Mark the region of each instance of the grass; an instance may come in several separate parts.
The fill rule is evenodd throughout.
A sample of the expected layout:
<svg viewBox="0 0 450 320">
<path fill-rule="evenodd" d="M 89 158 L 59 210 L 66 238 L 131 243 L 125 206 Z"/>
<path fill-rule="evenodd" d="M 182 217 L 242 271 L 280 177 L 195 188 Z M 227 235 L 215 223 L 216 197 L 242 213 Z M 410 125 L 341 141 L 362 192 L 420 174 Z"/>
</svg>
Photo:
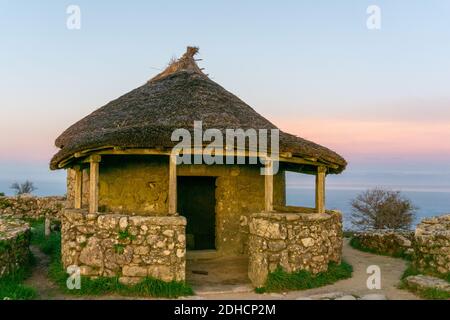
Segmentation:
<svg viewBox="0 0 450 320">
<path fill-rule="evenodd" d="M 399 286 L 400 289 L 405 289 L 412 292 L 425 299 L 434 300 L 446 300 L 450 299 L 450 293 L 436 288 L 422 289 L 416 286 L 409 285 L 406 281 L 407 277 L 416 275 L 423 274 L 423 272 L 421 272 L 410 263 L 407 268 L 404 272 L 401 278 L 401 282 Z M 445 276 L 440 275 L 440 277 L 450 283 L 450 273 Z"/>
<path fill-rule="evenodd" d="M 31 271 L 34 260 L 32 255 L 30 253 L 30 256 L 28 264 L 1 278 L 0 279 L 0 300 L 4 300 L 8 299 L 13 300 L 26 300 L 35 298 L 37 294 L 35 289 L 30 287 L 23 284 L 23 281 L 27 279 L 31 275 Z"/>
<path fill-rule="evenodd" d="M 392 257 L 399 258 L 410 261 L 412 258 L 411 256 L 407 254 L 403 251 L 394 253 L 395 254 L 391 254 L 384 252 L 383 252 L 370 248 L 363 246 L 359 240 L 358 238 L 352 237 L 349 242 L 350 246 L 355 249 L 361 251 L 379 255 Z"/>
<path fill-rule="evenodd" d="M 45 253 L 51 257 L 48 273 L 50 279 L 56 283 L 64 293 L 80 296 L 87 295 L 103 295 L 116 294 L 126 296 L 144 296 L 174 298 L 184 296 L 193 295 L 194 293 L 191 287 L 184 282 L 178 281 L 165 282 L 161 280 L 148 277 L 144 279 L 139 283 L 135 285 L 129 286 L 121 284 L 118 277 L 100 277 L 93 279 L 81 276 L 81 289 L 68 290 L 67 285 L 68 274 L 65 271 L 61 262 L 61 236 L 60 232 L 53 232 L 50 237 L 46 238 L 44 234 L 44 226 L 43 222 L 33 223 L 32 244 L 37 246 Z"/>
<path fill-rule="evenodd" d="M 312 273 L 303 270 L 291 273 L 284 272 L 280 266 L 273 272 L 269 273 L 266 283 L 263 287 L 255 289 L 256 293 L 275 292 L 279 292 L 293 290 L 304 290 L 323 286 L 334 283 L 339 280 L 350 278 L 352 275 L 353 269 L 351 265 L 344 261 L 339 264 L 332 262 L 328 265 L 328 270 L 314 275 Z"/>
</svg>

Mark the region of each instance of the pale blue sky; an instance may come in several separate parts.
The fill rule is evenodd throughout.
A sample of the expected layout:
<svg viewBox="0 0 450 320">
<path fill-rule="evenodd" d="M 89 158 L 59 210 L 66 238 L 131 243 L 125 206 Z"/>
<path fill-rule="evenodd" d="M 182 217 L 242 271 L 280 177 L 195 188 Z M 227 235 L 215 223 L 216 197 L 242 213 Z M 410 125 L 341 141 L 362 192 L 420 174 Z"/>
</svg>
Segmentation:
<svg viewBox="0 0 450 320">
<path fill-rule="evenodd" d="M 52 142 L 68 126 L 107 102 L 142 84 L 165 67 L 170 58 L 183 53 L 187 44 L 200 46 L 200 64 L 212 79 L 240 97 L 262 114 L 283 128 L 334 148 L 348 159 L 350 173 L 359 171 L 384 172 L 405 166 L 410 170 L 436 171 L 444 169 L 450 173 L 450 2 L 442 0 L 350 1 L 145 1 L 0 1 L 0 105 L 2 116 L 0 131 L 0 178 L 9 179 L 33 176 L 61 180 L 61 173 L 51 176 L 47 171 L 47 162 L 56 149 Z M 323 121 L 349 124 L 349 128 L 364 128 L 364 122 L 371 122 L 365 135 L 358 131 L 354 136 L 364 136 L 364 141 L 354 142 L 350 131 L 342 135 L 339 128 L 317 128 Z M 380 6 L 382 14 L 382 30 L 376 31 L 366 29 L 366 7 L 373 4 Z M 81 30 L 71 31 L 66 28 L 66 7 L 71 4 L 80 5 L 82 15 Z M 388 126 L 396 127 L 397 123 L 407 131 L 394 145 L 387 137 L 372 139 Z M 414 139 L 419 141 L 415 150 Z"/>
</svg>

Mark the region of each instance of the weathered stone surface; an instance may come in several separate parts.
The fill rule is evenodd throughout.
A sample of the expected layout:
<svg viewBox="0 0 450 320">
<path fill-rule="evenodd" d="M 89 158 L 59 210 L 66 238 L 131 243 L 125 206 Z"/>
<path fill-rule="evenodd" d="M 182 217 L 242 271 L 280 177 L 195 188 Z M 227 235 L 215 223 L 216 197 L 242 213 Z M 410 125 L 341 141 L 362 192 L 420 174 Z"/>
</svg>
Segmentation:
<svg viewBox="0 0 450 320">
<path fill-rule="evenodd" d="M 96 214 L 95 218 L 87 213 L 85 209 L 66 209 L 62 217 L 62 259 L 65 267 L 74 264 L 80 266 L 81 274 L 87 276 L 119 276 L 122 283 L 133 284 L 144 277 L 150 276 L 167 281 L 175 280 L 180 281 L 185 280 L 185 230 L 186 218 L 179 216 L 130 216 L 115 214 Z M 150 235 L 141 235 L 142 230 L 146 231 Z"/>
<path fill-rule="evenodd" d="M 29 224 L 18 219 L 0 217 L 0 278 L 8 274 L 13 272 L 25 264 L 29 262 L 30 250 L 29 252 L 30 232 L 30 228 Z"/>
<path fill-rule="evenodd" d="M 66 198 L 62 197 L 37 197 L 29 195 L 20 195 L 22 196 L 8 197 L 0 197 L 0 216 L 5 217 L 11 217 L 20 219 L 25 218 L 34 220 L 47 217 L 53 220 L 59 220 L 63 209 L 66 203 Z"/>
<path fill-rule="evenodd" d="M 293 272 L 299 270 L 307 270 L 313 273 L 326 271 L 330 261 L 339 263 L 341 259 L 342 243 L 342 215 L 338 212 L 332 212 L 325 214 L 282 213 L 257 213 L 250 216 L 248 244 L 249 262 L 248 275 L 253 285 L 257 287 L 263 286 L 267 278 L 268 273 L 280 266 L 287 272 Z"/>
<path fill-rule="evenodd" d="M 437 289 L 442 290 L 448 292 L 450 292 L 450 283 L 442 279 L 430 276 L 422 275 L 418 275 L 414 276 L 410 276 L 405 279 L 406 282 L 409 286 L 416 287 L 422 290 L 427 289 Z"/>
<path fill-rule="evenodd" d="M 356 232 L 353 236 L 363 247 L 371 250 L 377 253 L 382 254 L 386 254 L 392 256 L 398 256 L 407 254 L 411 254 L 412 243 L 414 239 L 414 233 L 410 231 L 386 230 L 368 230 L 363 232 Z"/>
<path fill-rule="evenodd" d="M 386 296 L 382 294 L 368 294 L 361 297 L 360 300 L 387 300 Z"/>
<path fill-rule="evenodd" d="M 414 246 L 414 257 L 413 262 L 416 267 L 425 273 L 436 273 L 444 275 L 450 272 L 450 214 L 442 216 L 424 219 L 416 228 Z"/>
</svg>

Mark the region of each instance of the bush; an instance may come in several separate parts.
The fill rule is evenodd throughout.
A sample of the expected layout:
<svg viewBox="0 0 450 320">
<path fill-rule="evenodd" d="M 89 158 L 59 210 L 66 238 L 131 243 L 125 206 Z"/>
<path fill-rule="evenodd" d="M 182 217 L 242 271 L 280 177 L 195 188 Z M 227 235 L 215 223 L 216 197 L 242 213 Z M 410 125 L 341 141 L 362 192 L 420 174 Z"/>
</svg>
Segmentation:
<svg viewBox="0 0 450 320">
<path fill-rule="evenodd" d="M 16 190 L 15 191 L 17 195 L 30 194 L 37 189 L 34 185 L 34 183 L 28 180 L 24 181 L 26 182 L 20 184 L 16 182 L 13 183 L 10 188 L 14 190 Z"/>
<path fill-rule="evenodd" d="M 5 195 L 5 193 L 1 192 L 0 193 L 0 197 L 4 197 Z"/>
<path fill-rule="evenodd" d="M 415 212 L 417 209 L 410 200 L 401 195 L 400 191 L 392 191 L 375 188 L 364 192 L 358 195 L 351 203 L 352 210 L 351 221 L 354 227 L 359 230 L 374 229 L 410 229 L 415 217 Z"/>
<path fill-rule="evenodd" d="M 319 287 L 331 284 L 339 280 L 350 278 L 352 275 L 353 270 L 352 266 L 344 261 L 342 261 L 340 265 L 330 261 L 327 271 L 319 273 L 315 275 L 307 271 L 303 270 L 291 273 L 284 272 L 280 266 L 273 272 L 269 273 L 268 277 L 264 286 L 255 290 L 257 293 L 272 292 L 278 292 L 292 290 L 301 290 Z"/>
</svg>

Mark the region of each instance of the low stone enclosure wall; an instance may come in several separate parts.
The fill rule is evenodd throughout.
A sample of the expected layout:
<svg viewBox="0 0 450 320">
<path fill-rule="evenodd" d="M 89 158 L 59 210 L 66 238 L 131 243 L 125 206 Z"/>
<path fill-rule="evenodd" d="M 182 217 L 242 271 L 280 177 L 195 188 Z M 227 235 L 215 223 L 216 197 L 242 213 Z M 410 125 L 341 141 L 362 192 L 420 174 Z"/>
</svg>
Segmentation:
<svg viewBox="0 0 450 320">
<path fill-rule="evenodd" d="M 185 233 L 186 219 L 181 216 L 135 216 L 115 214 L 88 214 L 86 210 L 80 209 L 65 209 L 62 218 L 62 261 L 65 268 L 72 265 L 80 267 L 81 275 L 93 277 L 100 276 L 118 276 L 121 283 L 130 285 L 138 282 L 143 278 L 148 276 L 166 281 L 185 281 L 185 262 L 186 244 Z"/>
<path fill-rule="evenodd" d="M 16 270 L 20 267 L 27 264 L 29 261 L 30 253 L 29 249 L 30 235 L 30 228 L 28 224 L 22 221 L 14 219 L 0 217 L 0 278 L 7 275 Z"/>
<path fill-rule="evenodd" d="M 265 284 L 268 274 L 279 266 L 286 272 L 294 272 L 300 270 L 310 271 L 315 274 L 327 270 L 329 262 L 340 263 L 343 239 L 342 230 L 342 214 L 336 210 L 325 214 L 305 213 L 258 213 L 251 215 L 249 222 L 249 238 L 248 242 L 249 262 L 248 276 L 255 287 L 260 287 Z"/>
<path fill-rule="evenodd" d="M 416 227 L 414 249 L 414 265 L 420 270 L 426 273 L 435 273 L 445 275 L 450 273 L 450 214 L 441 216 L 425 219 Z"/>
<path fill-rule="evenodd" d="M 359 245 L 363 248 L 379 254 L 385 254 L 393 256 L 410 256 L 414 266 L 420 271 L 427 274 L 446 275 L 450 273 L 450 214 L 423 219 L 421 223 L 416 226 L 415 232 L 411 231 L 374 230 L 370 230 L 363 232 L 358 232 L 354 233 L 352 241 L 357 240 Z"/>
<path fill-rule="evenodd" d="M 52 220 L 59 220 L 62 211 L 65 206 L 66 201 L 65 197 L 59 197 L 55 196 L 49 197 L 38 197 L 27 195 L 21 195 L 23 196 L 7 197 L 0 197 L 0 216 L 8 216 L 21 219 L 25 218 L 34 220 L 42 218 L 49 218 Z"/>
<path fill-rule="evenodd" d="M 363 232 L 358 232 L 353 235 L 352 241 L 357 241 L 357 244 L 363 248 L 378 254 L 383 254 L 400 257 L 410 255 L 413 253 L 412 244 L 414 240 L 414 232 L 412 231 L 379 230 L 368 230 Z"/>
</svg>

